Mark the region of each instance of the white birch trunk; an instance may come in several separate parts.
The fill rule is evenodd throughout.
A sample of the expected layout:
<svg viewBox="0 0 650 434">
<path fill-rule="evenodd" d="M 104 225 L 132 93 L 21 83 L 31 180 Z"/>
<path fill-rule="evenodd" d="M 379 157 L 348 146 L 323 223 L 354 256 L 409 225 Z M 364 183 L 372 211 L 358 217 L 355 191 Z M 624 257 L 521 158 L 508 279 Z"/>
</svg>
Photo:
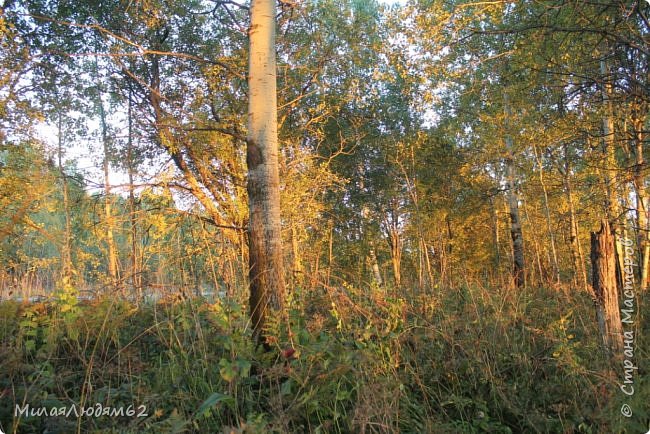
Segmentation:
<svg viewBox="0 0 650 434">
<path fill-rule="evenodd" d="M 252 0 L 250 9 L 251 19 L 249 35 L 250 40 L 248 85 L 249 90 L 247 153 L 249 209 L 249 254 L 250 308 L 253 327 L 258 339 L 264 335 L 263 330 L 269 311 L 279 313 L 283 312 L 285 287 L 281 237 L 280 202 L 277 125 L 275 26 L 276 4 L 275 0 Z"/>
</svg>

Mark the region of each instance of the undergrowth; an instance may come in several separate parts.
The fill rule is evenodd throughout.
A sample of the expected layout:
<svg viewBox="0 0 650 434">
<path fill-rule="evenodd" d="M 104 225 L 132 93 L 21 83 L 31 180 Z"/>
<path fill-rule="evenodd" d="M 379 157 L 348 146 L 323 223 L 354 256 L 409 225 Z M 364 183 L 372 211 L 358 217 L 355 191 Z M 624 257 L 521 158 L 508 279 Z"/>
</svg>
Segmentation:
<svg viewBox="0 0 650 434">
<path fill-rule="evenodd" d="M 139 305 L 110 298 L 80 303 L 68 292 L 48 303 L 24 304 L 9 301 L 0 303 L 0 428 L 7 433 L 67 433 L 76 432 L 131 433 L 231 432 L 238 433 L 346 433 L 400 432 L 407 433 L 560 433 L 645 432 L 649 418 L 648 355 L 648 325 L 637 320 L 635 394 L 629 398 L 618 389 L 623 368 L 608 365 L 600 350 L 590 299 L 582 294 L 564 294 L 549 290 L 500 291 L 469 287 L 401 298 L 346 285 L 338 289 L 293 293 L 289 303 L 289 325 L 271 321 L 269 334 L 276 337 L 269 352 L 252 344 L 246 310 L 238 301 L 223 299 L 212 304 L 200 299 Z M 103 415 L 31 416 L 24 405 L 56 413 L 73 408 L 100 408 Z M 622 417 L 619 407 L 627 402 L 634 411 L 632 418 Z M 121 408 L 126 413 L 110 415 L 102 412 Z"/>
</svg>

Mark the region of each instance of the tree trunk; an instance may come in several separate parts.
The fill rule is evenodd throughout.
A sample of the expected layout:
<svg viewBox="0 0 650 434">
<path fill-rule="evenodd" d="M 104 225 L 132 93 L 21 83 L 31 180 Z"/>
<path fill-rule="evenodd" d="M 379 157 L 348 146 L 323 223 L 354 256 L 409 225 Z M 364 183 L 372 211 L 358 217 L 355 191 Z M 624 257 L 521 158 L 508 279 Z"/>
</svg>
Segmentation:
<svg viewBox="0 0 650 434">
<path fill-rule="evenodd" d="M 513 140 L 509 130 L 506 128 L 505 140 L 507 155 L 506 166 L 507 199 L 511 225 L 510 229 L 512 242 L 513 262 L 513 279 L 516 286 L 521 288 L 525 283 L 524 244 L 518 200 L 514 162 L 514 149 Z M 512 115 L 509 104 L 508 95 L 504 93 L 504 108 L 506 120 L 510 119 Z"/>
<path fill-rule="evenodd" d="M 618 281 L 622 285 L 623 255 L 623 250 L 619 240 L 619 221 L 621 217 L 621 209 L 617 192 L 617 167 L 615 143 L 615 138 L 613 108 L 611 100 L 612 88 L 608 75 L 609 74 L 607 66 L 603 59 L 600 64 L 603 86 L 602 84 L 602 91 L 605 114 L 602 120 L 603 140 L 603 150 L 605 161 L 605 191 L 607 202 L 606 206 L 607 218 L 614 234 L 617 270 L 616 272 Z"/>
<path fill-rule="evenodd" d="M 494 273 L 498 274 L 501 266 L 500 261 L 500 237 L 499 232 L 498 211 L 496 206 L 494 202 L 494 199 L 491 195 L 489 198 L 492 214 L 493 231 L 494 255 Z"/>
<path fill-rule="evenodd" d="M 574 273 L 577 285 L 579 280 L 579 285 L 586 290 L 588 284 L 583 254 L 579 239 L 579 235 L 575 209 L 573 198 L 572 188 L 567 169 L 563 175 L 564 179 L 563 179 L 566 197 L 569 209 L 569 217 L 570 233 L 569 240 L 572 257 L 574 265 Z"/>
<path fill-rule="evenodd" d="M 111 196 L 111 187 L 109 177 L 109 143 L 108 126 L 104 107 L 101 94 L 101 90 L 98 89 L 98 104 L 100 119 L 101 136 L 103 148 L 103 166 L 105 191 L 104 206 L 106 225 L 106 239 L 108 251 L 108 271 L 111 287 L 116 290 L 120 289 L 118 274 L 118 265 L 117 252 L 114 239 L 113 231 L 114 221 L 113 223 Z"/>
<path fill-rule="evenodd" d="M 401 257 L 402 253 L 401 248 L 401 241 L 399 233 L 391 233 L 391 258 L 396 289 L 401 287 Z"/>
<path fill-rule="evenodd" d="M 328 247 L 328 266 L 326 274 L 326 286 L 329 287 L 330 285 L 331 274 L 333 265 L 333 224 L 330 220 L 329 226 Z"/>
<path fill-rule="evenodd" d="M 373 242 L 371 242 L 369 252 L 369 258 L 372 271 L 373 275 L 373 280 L 375 284 L 379 287 L 383 286 L 383 281 L 376 253 L 375 247 Z"/>
<path fill-rule="evenodd" d="M 394 276 L 395 288 L 400 288 L 401 284 L 401 269 L 402 247 L 402 241 L 400 236 L 397 218 L 394 215 L 390 222 L 386 224 L 388 228 L 389 236 L 388 240 L 391 254 L 391 262 Z"/>
<path fill-rule="evenodd" d="M 510 158 L 507 165 L 508 169 L 507 186 L 508 184 L 508 202 L 511 227 L 510 229 L 512 242 L 513 256 L 513 275 L 514 281 L 517 287 L 523 287 L 525 280 L 524 272 L 525 274 L 523 239 L 519 209 L 518 198 L 516 192 L 516 186 L 514 176 L 514 170 L 512 161 Z"/>
<path fill-rule="evenodd" d="M 69 191 L 68 180 L 63 167 L 63 127 L 61 113 L 58 116 L 58 167 L 62 182 L 62 186 L 63 204 L 65 216 L 65 229 L 62 253 L 62 276 L 70 285 L 72 276 L 72 265 L 71 242 L 72 237 L 71 228 L 71 216 L 69 202 Z"/>
<path fill-rule="evenodd" d="M 300 250 L 300 245 L 298 231 L 297 227 L 295 222 L 291 222 L 291 235 L 292 257 L 292 270 L 293 280 L 294 284 L 301 286 L 304 280 L 304 276 L 302 260 Z"/>
<path fill-rule="evenodd" d="M 633 137 L 635 148 L 635 158 L 634 179 L 638 233 L 638 243 L 640 251 L 640 290 L 645 291 L 648 286 L 648 282 L 650 247 L 648 227 L 648 200 L 644 175 L 645 163 L 643 151 L 644 138 L 643 137 L 644 123 L 641 114 L 635 113 L 633 120 Z"/>
<path fill-rule="evenodd" d="M 559 284 L 561 279 L 556 248 L 555 235 L 552 226 L 549 204 L 548 194 L 544 178 L 543 167 L 543 163 L 535 144 L 533 148 L 538 167 L 539 178 L 543 193 L 543 202 L 547 228 L 551 250 L 551 260 L 555 282 Z"/>
<path fill-rule="evenodd" d="M 138 235 L 136 210 L 137 212 L 137 206 L 134 189 L 134 180 L 135 164 L 133 152 L 133 141 L 132 98 L 132 90 L 129 83 L 128 108 L 128 128 L 127 151 L 127 165 L 129 188 L 128 204 L 129 208 L 130 232 L 131 256 L 131 279 L 133 294 L 138 299 L 142 298 L 142 293 L 141 276 L 139 268 Z"/>
<path fill-rule="evenodd" d="M 603 144 L 603 151 L 606 165 L 604 178 L 605 184 L 605 190 L 607 201 L 607 211 L 609 223 L 613 230 L 616 231 L 616 224 L 620 213 L 616 191 L 616 165 L 614 127 L 614 123 L 611 103 L 610 99 L 611 89 L 611 84 L 607 83 L 607 69 L 604 59 L 600 64 L 603 83 L 602 92 L 605 114 L 602 120 Z"/>
<path fill-rule="evenodd" d="M 281 236 L 279 176 L 278 159 L 275 30 L 276 0 L 253 0 L 250 9 L 249 86 L 247 153 L 248 179 L 247 189 L 249 198 L 249 249 L 250 313 L 255 336 L 259 339 L 263 339 L 268 315 L 284 314 L 284 302 L 285 288 Z"/>
<path fill-rule="evenodd" d="M 603 346 L 609 356 L 619 355 L 623 345 L 618 296 L 618 289 L 616 273 L 616 263 L 615 240 L 614 235 L 607 220 L 603 218 L 600 231 L 596 233 L 591 232 L 591 256 L 593 276 L 593 290 L 596 312 L 596 316 Z"/>
</svg>

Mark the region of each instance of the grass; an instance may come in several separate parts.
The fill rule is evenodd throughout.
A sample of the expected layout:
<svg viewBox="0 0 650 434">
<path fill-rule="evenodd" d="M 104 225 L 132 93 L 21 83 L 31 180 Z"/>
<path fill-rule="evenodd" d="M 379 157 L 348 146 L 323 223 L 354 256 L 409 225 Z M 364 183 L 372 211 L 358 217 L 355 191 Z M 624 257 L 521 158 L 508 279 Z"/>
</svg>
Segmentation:
<svg viewBox="0 0 650 434">
<path fill-rule="evenodd" d="M 340 433 L 402 432 L 407 433 L 560 433 L 645 432 L 650 415 L 648 379 L 648 321 L 641 317 L 636 323 L 635 394 L 629 398 L 617 388 L 623 373 L 619 365 L 610 366 L 600 350 L 591 301 L 585 294 L 565 294 L 541 288 L 519 291 L 464 287 L 402 299 L 385 296 L 380 291 L 345 286 L 339 289 L 293 293 L 290 303 L 290 325 L 270 324 L 270 334 L 279 337 L 271 352 L 263 352 L 252 345 L 245 307 L 231 299 L 210 304 L 199 299 L 137 306 L 111 298 L 79 304 L 65 296 L 48 303 L 24 304 L 8 301 L 0 304 L 0 425 L 5 432 L 181 433 L 186 432 L 285 433 L 289 432 Z M 27 402 L 33 408 L 59 409 L 75 407 L 131 408 L 134 414 L 75 417 L 15 416 L 16 404 L 22 409 Z M 624 402 L 634 410 L 632 418 L 624 418 L 619 411 Z M 647 296 L 637 306 L 650 305 Z"/>
</svg>

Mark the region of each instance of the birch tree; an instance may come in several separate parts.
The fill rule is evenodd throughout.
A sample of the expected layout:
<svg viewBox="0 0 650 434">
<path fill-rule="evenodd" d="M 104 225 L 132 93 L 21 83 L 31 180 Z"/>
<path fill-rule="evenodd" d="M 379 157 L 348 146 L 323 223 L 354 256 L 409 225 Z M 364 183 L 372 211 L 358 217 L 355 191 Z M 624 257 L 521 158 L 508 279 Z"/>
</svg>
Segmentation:
<svg viewBox="0 0 650 434">
<path fill-rule="evenodd" d="M 247 149 L 249 216 L 248 238 L 249 246 L 250 312 L 254 333 L 258 338 L 262 338 L 269 313 L 277 313 L 283 311 L 285 287 L 281 238 L 280 197 L 278 160 L 275 25 L 276 8 L 275 0 L 253 0 L 250 7 L 249 54 L 249 74 L 248 79 L 249 91 Z"/>
</svg>

